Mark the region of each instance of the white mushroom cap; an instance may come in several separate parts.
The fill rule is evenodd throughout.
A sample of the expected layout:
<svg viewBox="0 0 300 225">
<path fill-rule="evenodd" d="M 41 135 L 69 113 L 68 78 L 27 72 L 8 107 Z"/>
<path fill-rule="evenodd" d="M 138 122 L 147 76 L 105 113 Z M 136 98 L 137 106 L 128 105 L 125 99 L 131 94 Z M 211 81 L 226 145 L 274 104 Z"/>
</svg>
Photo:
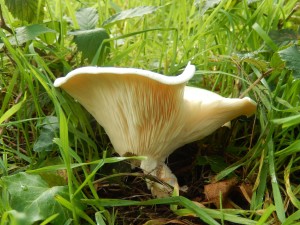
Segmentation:
<svg viewBox="0 0 300 225">
<path fill-rule="evenodd" d="M 78 76 L 82 76 L 83 74 L 96 75 L 108 75 L 110 74 L 127 76 L 131 75 L 135 75 L 143 77 L 154 80 L 167 85 L 172 85 L 181 84 L 185 83 L 193 77 L 195 72 L 195 66 L 190 64 L 190 61 L 184 70 L 183 73 L 177 76 L 165 76 L 151 71 L 140 69 L 133 68 L 107 67 L 98 67 L 90 66 L 78 68 L 68 73 L 65 77 L 57 78 L 54 83 L 54 87 L 60 87 L 74 77 Z"/>
<path fill-rule="evenodd" d="M 139 69 L 106 67 L 83 67 L 70 72 L 67 76 L 57 79 L 54 84 L 55 87 L 61 87 L 82 104 L 94 117 L 107 133 L 116 151 L 121 155 L 129 152 L 138 155 L 150 156 L 163 161 L 174 149 L 170 149 L 178 137 L 184 125 L 183 97 L 185 84 L 194 74 L 195 70 L 194 66 L 189 64 L 180 76 L 166 76 L 148 71 Z"/>
<path fill-rule="evenodd" d="M 185 109 L 187 117 L 186 116 L 185 127 L 183 133 L 187 135 L 184 138 L 184 144 L 189 143 L 193 141 L 201 139 L 207 136 L 226 123 L 239 116 L 243 115 L 247 116 L 251 116 L 256 110 L 257 105 L 254 101 L 247 97 L 241 99 L 237 98 L 225 98 L 217 94 L 210 91 L 198 88 L 186 86 L 184 91 Z"/>
<path fill-rule="evenodd" d="M 68 93 L 82 104 L 94 117 L 107 133 L 114 147 L 115 151 L 121 155 L 128 153 L 144 156 L 148 156 L 149 160 L 144 160 L 140 166 L 145 172 L 153 174 L 164 180 L 172 179 L 170 184 L 177 183 L 176 178 L 170 171 L 164 163 L 165 159 L 175 150 L 185 144 L 205 137 L 227 122 L 241 115 L 249 116 L 255 112 L 257 104 L 248 98 L 238 99 L 225 98 L 212 92 L 198 88 L 184 86 L 186 82 L 193 77 L 196 68 L 189 63 L 181 75 L 175 76 L 166 76 L 141 69 L 106 67 L 85 67 L 73 70 L 63 78 L 59 78 L 55 81 L 54 86 L 63 88 Z"/>
</svg>

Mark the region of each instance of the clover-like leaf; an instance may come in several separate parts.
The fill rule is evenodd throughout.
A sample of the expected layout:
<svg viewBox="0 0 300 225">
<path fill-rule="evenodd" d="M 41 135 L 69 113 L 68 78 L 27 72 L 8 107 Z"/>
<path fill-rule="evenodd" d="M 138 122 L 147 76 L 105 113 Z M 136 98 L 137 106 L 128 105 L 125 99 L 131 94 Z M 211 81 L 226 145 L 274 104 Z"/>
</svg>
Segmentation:
<svg viewBox="0 0 300 225">
<path fill-rule="evenodd" d="M 40 134 L 38 138 L 33 147 L 33 150 L 37 152 L 52 151 L 55 145 L 53 142 L 53 140 L 57 135 L 59 131 L 59 129 L 58 118 L 53 116 L 47 116 L 43 121 L 40 127 Z"/>
<path fill-rule="evenodd" d="M 32 24 L 34 25 L 24 26 L 16 29 L 16 34 L 15 36 L 10 38 L 10 43 L 13 45 L 20 45 L 28 41 L 34 40 L 37 37 L 42 34 L 49 33 L 56 33 L 56 31 L 49 28 L 41 24 Z"/>
<path fill-rule="evenodd" d="M 67 22 L 65 21 L 61 22 L 57 21 L 47 21 L 49 22 L 44 22 L 43 25 L 47 28 L 52 30 L 51 32 L 47 32 L 43 34 L 39 35 L 39 37 L 41 40 L 49 45 L 51 45 L 55 43 L 58 40 L 59 36 L 57 35 L 58 33 L 61 35 L 62 35 L 61 31 L 62 32 L 64 33 L 62 34 L 66 34 L 67 27 L 66 29 Z"/>
<path fill-rule="evenodd" d="M 214 172 L 218 173 L 223 170 L 228 166 L 222 157 L 217 155 L 213 155 L 208 157 L 206 156 L 205 156 L 197 158 L 197 164 L 201 166 L 205 165 L 209 165 Z"/>
<path fill-rule="evenodd" d="M 99 18 L 97 10 L 94 8 L 81 8 L 76 12 L 76 16 L 79 26 L 81 30 L 88 30 L 93 29 L 95 28 Z"/>
<path fill-rule="evenodd" d="M 44 220 L 50 216 L 54 215 L 58 216 L 50 224 L 57 225 L 64 224 L 71 216 L 69 211 L 61 205 L 55 200 L 55 196 L 58 195 L 62 196 L 68 200 L 68 186 L 55 186 L 51 187 L 38 175 L 33 175 L 22 172 L 17 174 L 0 178 L 2 182 L 6 187 L 10 195 L 10 205 L 13 210 L 21 215 L 26 215 L 26 220 L 22 219 L 22 225 L 35 223 L 35 222 Z"/>
<path fill-rule="evenodd" d="M 297 43 L 298 39 L 298 35 L 291 29 L 284 29 L 280 30 L 273 30 L 269 32 L 269 35 L 272 40 L 278 45 L 286 45 L 290 43 Z"/>
<path fill-rule="evenodd" d="M 101 63 L 107 52 L 105 48 L 109 47 L 109 43 L 107 41 L 105 44 L 104 40 L 109 38 L 109 36 L 105 29 L 101 28 L 95 28 L 97 29 L 87 30 L 82 30 L 71 32 L 69 33 L 73 35 L 74 35 L 74 42 L 76 43 L 78 50 L 82 52 L 84 58 L 87 58 L 89 62 L 92 62 L 99 51 L 100 51 L 100 53 L 97 60 L 97 64 Z"/>
<path fill-rule="evenodd" d="M 103 22 L 102 26 L 108 26 L 113 24 L 119 21 L 131 18 L 137 17 L 141 17 L 147 14 L 149 14 L 154 12 L 159 8 L 155 6 L 141 6 L 139 7 L 138 7 L 122 11 L 112 16 Z"/>
<path fill-rule="evenodd" d="M 290 47 L 289 47 L 278 52 L 278 53 L 281 58 L 286 64 L 286 66 L 288 69 L 293 71 L 293 75 L 295 79 L 300 79 L 300 55 L 299 46 L 294 45 Z"/>
<path fill-rule="evenodd" d="M 194 4 L 200 9 L 200 14 L 202 15 L 209 9 L 213 8 L 221 2 L 221 0 L 196 0 Z"/>
</svg>

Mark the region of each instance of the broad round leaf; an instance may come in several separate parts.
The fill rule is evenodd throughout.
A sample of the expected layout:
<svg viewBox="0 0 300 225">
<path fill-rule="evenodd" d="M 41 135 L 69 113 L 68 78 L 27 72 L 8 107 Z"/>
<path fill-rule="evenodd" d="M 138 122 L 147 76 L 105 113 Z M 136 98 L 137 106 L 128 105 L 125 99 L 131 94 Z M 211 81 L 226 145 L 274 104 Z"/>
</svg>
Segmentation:
<svg viewBox="0 0 300 225">
<path fill-rule="evenodd" d="M 31 22 L 35 21 L 39 21 L 43 19 L 44 13 L 43 9 L 45 4 L 45 1 L 41 0 L 5 0 L 5 3 L 8 9 L 14 17 L 15 17 L 23 21 Z"/>
<path fill-rule="evenodd" d="M 58 225 L 63 224 L 71 216 L 69 211 L 61 205 L 55 200 L 55 196 L 58 195 L 62 196 L 68 200 L 68 186 L 55 186 L 50 188 L 46 182 L 38 175 L 33 175 L 22 172 L 11 176 L 1 177 L 2 181 L 7 188 L 10 195 L 10 205 L 12 209 L 18 212 L 26 215 L 26 220 L 29 224 L 46 219 L 50 216 L 58 213 L 59 214 L 56 218 L 52 223 L 54 225 Z"/>
<path fill-rule="evenodd" d="M 99 18 L 97 10 L 94 8 L 83 8 L 81 9 L 80 9 L 76 12 L 76 16 L 79 26 L 81 30 L 88 30 L 93 29 L 95 28 Z"/>
</svg>

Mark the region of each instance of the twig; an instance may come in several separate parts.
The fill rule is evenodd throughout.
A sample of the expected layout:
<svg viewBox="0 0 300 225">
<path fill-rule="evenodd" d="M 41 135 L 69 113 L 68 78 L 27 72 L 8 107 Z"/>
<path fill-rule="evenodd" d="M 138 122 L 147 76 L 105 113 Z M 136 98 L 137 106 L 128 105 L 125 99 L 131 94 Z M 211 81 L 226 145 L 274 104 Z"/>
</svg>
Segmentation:
<svg viewBox="0 0 300 225">
<path fill-rule="evenodd" d="M 274 69 L 269 69 L 269 70 L 265 72 L 253 83 L 238 97 L 241 98 L 245 97 L 245 95 L 257 85 L 261 80 L 267 76 L 272 72 L 273 72 Z"/>
<path fill-rule="evenodd" d="M 290 14 L 286 17 L 285 21 L 289 21 L 294 14 L 295 13 L 299 10 L 300 6 L 300 2 L 299 4 L 298 2 L 292 10 Z M 278 29 L 281 29 L 283 25 L 282 19 L 281 19 L 278 25 Z"/>
</svg>

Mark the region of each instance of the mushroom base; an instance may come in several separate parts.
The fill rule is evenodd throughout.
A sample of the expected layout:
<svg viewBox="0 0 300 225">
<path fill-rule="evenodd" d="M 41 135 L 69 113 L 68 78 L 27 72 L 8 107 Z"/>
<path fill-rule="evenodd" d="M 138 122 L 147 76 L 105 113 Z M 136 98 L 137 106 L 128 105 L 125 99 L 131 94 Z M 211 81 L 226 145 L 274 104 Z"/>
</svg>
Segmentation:
<svg viewBox="0 0 300 225">
<path fill-rule="evenodd" d="M 153 181 L 147 180 L 147 186 L 151 191 L 152 195 L 159 198 L 168 197 L 173 193 L 173 191 L 179 192 L 179 187 L 178 182 L 176 177 L 171 171 L 165 163 L 154 159 L 150 157 L 146 158 L 148 159 L 142 161 L 140 167 L 144 172 L 145 174 L 149 174 L 159 179 L 158 180 L 157 182 Z"/>
</svg>

